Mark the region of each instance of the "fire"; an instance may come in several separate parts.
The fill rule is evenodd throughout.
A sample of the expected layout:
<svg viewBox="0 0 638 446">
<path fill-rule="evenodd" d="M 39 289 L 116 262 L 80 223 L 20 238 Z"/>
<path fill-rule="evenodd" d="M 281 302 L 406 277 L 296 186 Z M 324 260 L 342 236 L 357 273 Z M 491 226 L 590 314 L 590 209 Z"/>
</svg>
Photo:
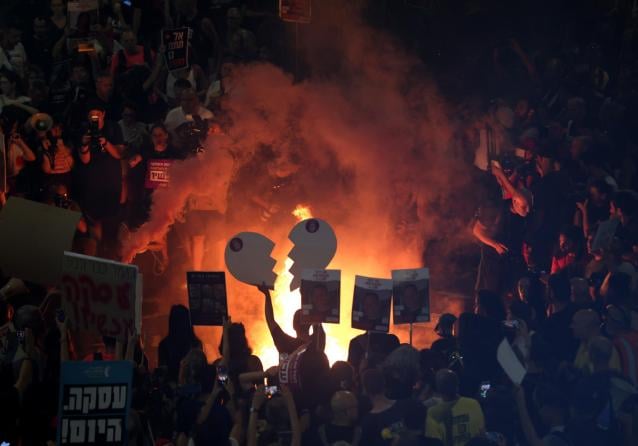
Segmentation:
<svg viewBox="0 0 638 446">
<path fill-rule="evenodd" d="M 272 296 L 276 320 L 281 326 L 284 331 L 291 335 L 295 335 L 292 324 L 294 313 L 300 307 L 301 297 L 299 289 L 290 292 L 289 287 L 293 277 L 289 270 L 293 263 L 292 259 L 286 258 L 285 262 L 277 271 L 278 275 Z M 352 329 L 332 324 L 323 324 L 327 335 L 325 352 L 329 359 L 331 364 L 339 360 L 346 360 L 348 341 L 356 334 Z M 261 342 L 257 342 L 255 348 L 255 354 L 259 356 L 265 367 L 277 365 L 279 361 L 278 353 L 269 337 Z M 310 207 L 299 203 L 291 213 L 300 221 L 313 217 Z M 345 320 L 342 308 L 341 320 Z"/>
<path fill-rule="evenodd" d="M 310 207 L 305 205 L 300 204 L 299 203 L 293 211 L 292 210 L 292 215 L 296 217 L 299 221 L 302 221 L 307 219 L 312 218 L 312 215 Z"/>
</svg>

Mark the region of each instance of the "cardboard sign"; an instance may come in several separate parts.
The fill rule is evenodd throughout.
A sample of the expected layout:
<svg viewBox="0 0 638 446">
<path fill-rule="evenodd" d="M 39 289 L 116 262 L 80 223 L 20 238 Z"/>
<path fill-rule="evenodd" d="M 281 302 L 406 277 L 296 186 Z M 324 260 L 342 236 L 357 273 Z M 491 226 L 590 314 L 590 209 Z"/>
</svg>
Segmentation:
<svg viewBox="0 0 638 446">
<path fill-rule="evenodd" d="M 389 332 L 390 311 L 392 292 L 392 280 L 366 277 L 360 276 L 355 276 L 355 283 L 352 314 L 352 328 L 370 331 Z"/>
<path fill-rule="evenodd" d="M 341 271 L 337 270 L 304 270 L 302 274 L 301 289 L 302 320 L 309 323 L 339 323 L 340 319 L 340 285 Z"/>
<path fill-rule="evenodd" d="M 618 227 L 620 220 L 616 218 L 612 218 L 599 224 L 596 234 L 592 243 L 592 252 L 609 249 L 612 243 Z"/>
<path fill-rule="evenodd" d="M 173 160 L 167 159 L 149 159 L 147 162 L 147 172 L 145 180 L 145 187 L 148 189 L 156 189 L 162 187 L 166 187 L 170 184 L 169 170 Z"/>
<path fill-rule="evenodd" d="M 225 251 L 225 262 L 228 270 L 237 280 L 251 285 L 258 286 L 264 283 L 272 290 L 277 276 L 273 271 L 276 261 L 270 255 L 275 245 L 271 240 L 260 234 L 252 232 L 243 232 L 235 235 L 228 242 Z"/>
<path fill-rule="evenodd" d="M 310 23 L 312 14 L 311 4 L 311 0 L 280 0 L 279 4 L 280 18 L 285 21 L 300 23 Z"/>
<path fill-rule="evenodd" d="M 162 42 L 166 49 L 165 52 L 165 58 L 167 67 L 169 71 L 181 70 L 189 67 L 188 52 L 190 37 L 190 29 L 186 27 L 181 28 L 162 30 Z"/>
<path fill-rule="evenodd" d="M 133 363 L 126 361 L 64 361 L 61 365 L 57 437 L 56 445 L 126 445 L 128 441 L 127 423 L 132 394 Z"/>
<path fill-rule="evenodd" d="M 142 298 L 137 295 L 139 289 L 137 284 L 138 276 L 138 267 L 104 259 L 66 252 L 65 251 L 63 263 L 63 275 L 61 281 L 63 307 L 73 328 L 80 331 L 87 331 L 126 340 L 127 336 L 134 334 L 140 317 L 135 312 L 140 306 L 137 300 Z"/>
<path fill-rule="evenodd" d="M 62 273 L 62 261 L 65 250 L 70 250 L 77 224 L 81 217 L 80 213 L 19 198 L 10 197 L 0 214 L 0 268 L 5 276 L 10 276 L 38 283 L 42 285 L 52 285 L 57 283 Z"/>
<path fill-rule="evenodd" d="M 507 375 L 514 384 L 519 385 L 521 384 L 526 374 L 526 370 L 517 357 L 507 339 L 504 338 L 497 348 L 497 360 Z"/>
<path fill-rule="evenodd" d="M 226 291 L 225 272 L 187 272 L 187 284 L 191 321 L 193 325 L 215 326 L 222 326 L 224 318 L 228 318 L 227 296 Z"/>
<path fill-rule="evenodd" d="M 419 269 L 405 269 L 392 271 L 393 288 L 393 321 L 395 325 L 430 321 L 429 286 L 429 269 L 425 268 Z"/>
<path fill-rule="evenodd" d="M 310 218 L 302 221 L 295 225 L 288 236 L 295 245 L 287 256 L 294 262 L 289 270 L 293 277 L 290 286 L 291 291 L 297 289 L 301 283 L 302 272 L 307 269 L 323 269 L 327 267 L 334 256 L 337 248 L 337 239 L 334 231 L 328 223 L 323 220 L 314 218 Z"/>
</svg>

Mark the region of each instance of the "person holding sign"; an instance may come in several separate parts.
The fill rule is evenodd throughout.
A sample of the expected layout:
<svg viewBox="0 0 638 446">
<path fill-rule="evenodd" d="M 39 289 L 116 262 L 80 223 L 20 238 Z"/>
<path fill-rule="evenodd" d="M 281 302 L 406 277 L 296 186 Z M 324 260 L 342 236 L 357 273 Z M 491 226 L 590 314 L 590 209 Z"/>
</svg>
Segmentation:
<svg viewBox="0 0 638 446">
<path fill-rule="evenodd" d="M 312 324 L 313 332 L 310 336 L 310 329 L 311 325 L 302 321 L 302 309 L 296 311 L 293 318 L 293 327 L 297 336 L 293 337 L 284 332 L 274 318 L 274 312 L 270 290 L 264 285 L 257 287 L 263 294 L 265 298 L 265 315 L 267 324 L 275 345 L 279 353 L 291 354 L 304 345 L 317 345 L 319 351 L 323 351 L 325 347 L 325 333 L 320 323 Z"/>
</svg>

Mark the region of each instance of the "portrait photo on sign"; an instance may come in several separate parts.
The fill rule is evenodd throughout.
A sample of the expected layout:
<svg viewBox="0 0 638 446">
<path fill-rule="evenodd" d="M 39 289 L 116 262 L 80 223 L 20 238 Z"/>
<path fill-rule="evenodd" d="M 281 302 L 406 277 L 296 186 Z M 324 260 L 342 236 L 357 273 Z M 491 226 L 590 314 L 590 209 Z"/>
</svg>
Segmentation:
<svg viewBox="0 0 638 446">
<path fill-rule="evenodd" d="M 302 272 L 301 290 L 302 320 L 308 323 L 339 323 L 340 319 L 340 270 L 319 270 L 309 269 Z"/>
<path fill-rule="evenodd" d="M 389 332 L 390 311 L 392 292 L 392 280 L 372 278 L 360 276 L 356 276 L 353 301 L 352 320 L 352 328 L 370 331 Z"/>
<path fill-rule="evenodd" d="M 223 321 L 228 315 L 227 296 L 226 291 L 225 272 L 187 272 L 187 286 L 192 325 L 219 326 L 223 325 Z"/>
<path fill-rule="evenodd" d="M 429 289 L 429 271 L 426 267 L 421 269 L 416 269 L 396 270 L 392 271 L 393 283 L 393 320 L 394 324 L 405 324 L 423 322 L 430 322 Z"/>
</svg>

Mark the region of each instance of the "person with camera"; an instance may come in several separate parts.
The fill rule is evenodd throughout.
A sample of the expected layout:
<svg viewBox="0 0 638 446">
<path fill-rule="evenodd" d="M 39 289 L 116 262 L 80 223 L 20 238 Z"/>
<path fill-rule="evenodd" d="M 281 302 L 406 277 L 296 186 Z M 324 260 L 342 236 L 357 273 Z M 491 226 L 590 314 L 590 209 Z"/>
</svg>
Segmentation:
<svg viewBox="0 0 638 446">
<path fill-rule="evenodd" d="M 201 141 L 207 136 L 209 123 L 214 117 L 213 113 L 201 105 L 195 89 L 191 87 L 182 91 L 179 106 L 169 111 L 165 119 L 164 124 L 173 137 L 173 141 L 183 150 L 187 152 L 192 152 L 201 146 Z"/>
<path fill-rule="evenodd" d="M 106 242 L 105 248 L 109 251 L 117 237 L 122 189 L 122 179 L 121 152 L 122 136 L 119 127 L 107 121 L 105 111 L 94 105 L 89 112 L 87 118 L 88 129 L 82 137 L 79 146 L 79 158 L 81 162 L 78 178 L 79 201 L 96 239 Z"/>
<path fill-rule="evenodd" d="M 27 171 L 22 172 L 28 164 L 32 163 L 36 160 L 36 156 L 29 146 L 24 140 L 15 123 L 6 142 L 7 148 L 6 160 L 7 166 L 7 177 L 8 191 L 12 194 L 23 194 L 27 191 L 28 185 Z M 3 138 L 5 137 L 0 129 L 0 137 Z"/>
</svg>

